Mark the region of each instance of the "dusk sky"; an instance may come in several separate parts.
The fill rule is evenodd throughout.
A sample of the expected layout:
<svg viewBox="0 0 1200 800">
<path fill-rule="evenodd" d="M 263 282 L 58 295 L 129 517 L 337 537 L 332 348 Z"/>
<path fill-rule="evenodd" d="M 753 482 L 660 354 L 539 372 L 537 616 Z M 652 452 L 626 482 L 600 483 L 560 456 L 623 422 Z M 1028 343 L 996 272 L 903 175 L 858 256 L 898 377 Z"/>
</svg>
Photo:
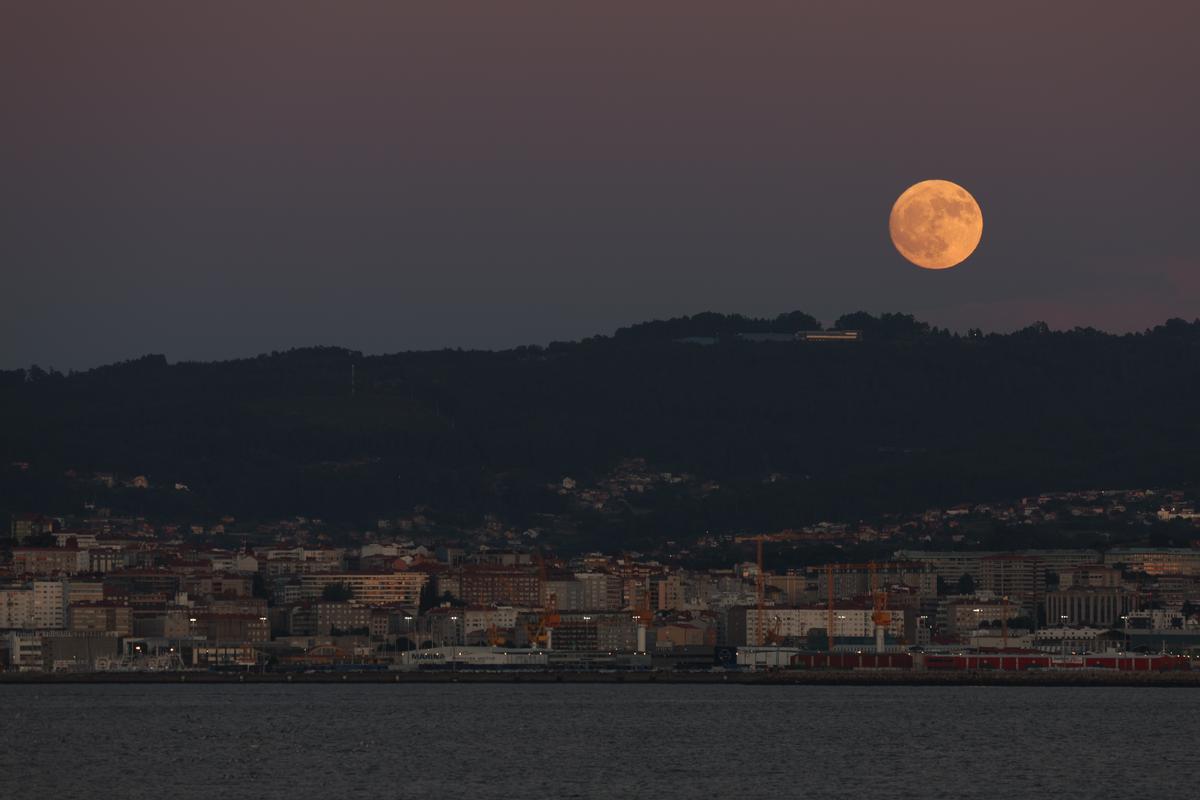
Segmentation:
<svg viewBox="0 0 1200 800">
<path fill-rule="evenodd" d="M 494 348 L 606 333 L 631 322 L 710 310 L 768 316 L 799 308 L 829 323 L 847 311 L 902 311 L 942 326 L 1009 331 L 1036 321 L 1125 332 L 1200 313 L 1200 91 L 1200 4 L 1193 2 L 819 2 L 611 0 L 604 2 L 125 2 L 8 2 L 0 13 L 0 287 L 0 367 L 85 368 L 154 351 L 174 360 L 225 358 L 322 343 L 375 353 L 450 346 Z M 983 240 L 974 255 L 955 269 L 929 273 L 904 262 L 887 238 L 890 206 L 906 186 L 931 177 L 966 186 L 983 208 Z"/>
</svg>

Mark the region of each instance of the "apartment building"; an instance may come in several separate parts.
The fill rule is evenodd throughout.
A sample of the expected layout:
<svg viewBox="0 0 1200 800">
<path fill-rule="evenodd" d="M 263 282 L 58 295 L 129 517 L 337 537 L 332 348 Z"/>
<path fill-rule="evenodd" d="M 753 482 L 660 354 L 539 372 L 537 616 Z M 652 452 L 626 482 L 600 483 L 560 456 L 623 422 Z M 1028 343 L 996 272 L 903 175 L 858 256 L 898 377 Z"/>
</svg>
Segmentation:
<svg viewBox="0 0 1200 800">
<path fill-rule="evenodd" d="M 419 603 L 421 590 L 427 579 L 427 574 L 420 572 L 410 571 L 387 573 L 327 572 L 300 576 L 301 598 L 314 600 L 320 598 L 326 586 L 333 584 L 342 584 L 348 586 L 355 601 L 363 605 L 400 605 L 414 606 Z"/>
</svg>

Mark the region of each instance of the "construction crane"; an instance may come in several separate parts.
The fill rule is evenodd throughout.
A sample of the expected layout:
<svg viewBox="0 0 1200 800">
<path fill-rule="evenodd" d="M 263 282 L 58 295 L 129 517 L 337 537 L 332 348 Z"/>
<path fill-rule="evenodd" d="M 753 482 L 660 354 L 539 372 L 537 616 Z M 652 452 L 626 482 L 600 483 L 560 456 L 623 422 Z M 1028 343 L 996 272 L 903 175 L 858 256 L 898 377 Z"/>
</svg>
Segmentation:
<svg viewBox="0 0 1200 800">
<path fill-rule="evenodd" d="M 557 596 L 551 593 L 545 608 L 537 616 L 534 621 L 525 624 L 525 629 L 530 647 L 537 649 L 551 649 L 552 643 L 552 630 L 559 625 L 561 619 L 554 605 Z"/>
<path fill-rule="evenodd" d="M 559 625 L 561 618 L 557 611 L 557 598 L 555 593 L 548 591 L 542 610 L 533 621 L 524 624 L 524 628 L 531 647 L 537 649 L 550 649 L 552 640 L 552 630 Z M 538 572 L 541 586 L 545 587 L 547 579 L 547 571 L 546 562 L 540 551 L 535 551 L 534 558 L 538 565 Z"/>
<path fill-rule="evenodd" d="M 743 536 L 735 537 L 736 542 L 754 541 L 756 545 L 756 628 L 755 644 L 762 646 L 765 642 L 764 625 L 765 591 L 764 554 L 764 542 L 768 539 L 769 534 L 759 534 L 751 536 Z"/>
<path fill-rule="evenodd" d="M 642 586 L 639 594 L 635 596 L 634 591 L 637 587 L 638 577 L 637 571 L 631 567 L 634 563 L 632 554 L 628 552 L 622 552 L 623 567 L 621 574 L 625 590 L 628 595 L 629 605 L 637 630 L 637 652 L 645 652 L 647 648 L 647 632 L 653 626 L 654 614 L 650 598 L 650 582 L 647 576 Z"/>
<path fill-rule="evenodd" d="M 779 616 L 773 617 L 766 630 L 764 643 L 773 646 L 778 646 L 784 643 L 784 638 L 781 632 L 782 622 Z"/>
<path fill-rule="evenodd" d="M 872 600 L 872 615 L 877 651 L 882 651 L 883 647 L 884 633 L 892 621 L 892 614 L 887 610 L 888 594 L 886 588 L 880 588 L 878 578 L 878 563 L 873 561 L 864 564 L 860 563 L 826 564 L 827 600 L 827 636 L 830 653 L 834 648 L 835 603 L 834 570 L 867 570 L 869 577 L 869 587 Z"/>
<path fill-rule="evenodd" d="M 764 631 L 765 595 L 764 542 L 769 541 L 775 542 L 793 540 L 802 538 L 802 536 L 790 530 L 786 530 L 776 533 L 760 534 L 739 536 L 735 537 L 735 542 L 741 543 L 753 541 L 756 545 L 756 644 L 761 645 L 767 643 L 769 634 L 775 641 L 771 643 L 778 644 L 781 638 L 778 634 L 779 620 L 775 621 L 775 632 Z"/>
<path fill-rule="evenodd" d="M 488 627 L 486 631 L 487 639 L 489 646 L 494 647 L 507 645 L 507 638 L 493 621 Z"/>
<path fill-rule="evenodd" d="M 873 609 L 872 618 L 874 629 L 876 649 L 877 654 L 884 651 L 885 632 L 892 622 L 892 615 L 887 609 L 887 594 L 886 589 L 881 590 L 878 585 L 877 566 L 873 560 L 869 565 L 869 570 Z"/>
</svg>

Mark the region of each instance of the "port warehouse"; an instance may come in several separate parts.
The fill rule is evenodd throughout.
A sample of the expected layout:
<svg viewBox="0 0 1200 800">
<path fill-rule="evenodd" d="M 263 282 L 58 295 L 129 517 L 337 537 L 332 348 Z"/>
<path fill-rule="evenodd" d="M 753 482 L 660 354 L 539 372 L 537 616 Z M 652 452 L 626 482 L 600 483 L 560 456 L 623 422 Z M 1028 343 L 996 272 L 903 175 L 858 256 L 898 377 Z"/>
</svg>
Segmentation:
<svg viewBox="0 0 1200 800">
<path fill-rule="evenodd" d="M 838 652 L 808 651 L 784 647 L 691 647 L 688 653 L 668 659 L 643 653 L 596 653 L 461 646 L 410 651 L 391 670 L 573 671 L 726 670 L 750 671 L 765 670 L 872 670 L 946 672 L 962 671 L 1097 670 L 1129 672 L 1168 672 L 1192 670 L 1192 657 L 1162 653 L 1148 654 L 1143 653 L 1056 655 L 1033 651 L 929 653 L 921 652 Z"/>
<path fill-rule="evenodd" d="M 964 653 L 960 654 L 910 653 L 801 653 L 788 654 L 787 668 L 800 669 L 877 669 L 947 671 L 997 670 L 1016 671 L 1048 669 L 1061 670 L 1095 669 L 1125 671 L 1178 671 L 1192 669 L 1189 657 L 1166 654 L 1140 654 L 1057 656 L 1041 653 Z M 752 661 L 754 654 L 739 653 L 739 663 L 745 655 Z"/>
<path fill-rule="evenodd" d="M 319 664 L 242 662 L 210 663 L 204 666 L 184 666 L 182 662 L 142 667 L 114 665 L 97 672 L 145 672 L 272 673 L 279 674 L 433 672 L 524 673 L 786 673 L 933 674 L 1026 673 L 1061 674 L 1143 673 L 1200 673 L 1200 664 L 1193 665 L 1196 657 L 1159 653 L 1056 655 L 1036 651 L 908 652 L 807 651 L 786 647 L 692 647 L 684 654 L 612 653 L 459 646 L 411 651 L 395 661 L 340 662 Z"/>
</svg>

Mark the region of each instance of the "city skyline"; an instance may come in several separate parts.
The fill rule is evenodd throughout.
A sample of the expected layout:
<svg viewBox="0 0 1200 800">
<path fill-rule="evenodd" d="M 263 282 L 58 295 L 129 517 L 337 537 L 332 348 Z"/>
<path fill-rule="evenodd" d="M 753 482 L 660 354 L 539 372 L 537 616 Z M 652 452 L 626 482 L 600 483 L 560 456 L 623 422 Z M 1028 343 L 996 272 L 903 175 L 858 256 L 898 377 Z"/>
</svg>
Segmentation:
<svg viewBox="0 0 1200 800">
<path fill-rule="evenodd" d="M 824 521 L 787 531 L 706 534 L 640 551 L 586 550 L 539 529 L 518 530 L 493 517 L 475 526 L 450 526 L 426 512 L 379 520 L 374 530 L 348 532 L 302 516 L 248 526 L 227 515 L 216 521 L 162 521 L 114 516 L 105 508 L 78 515 L 14 514 L 10 529 L 12 561 L 0 583 L 0 646 L 11 672 L 79 676 L 239 669 L 286 675 L 334 670 L 419 672 L 453 666 L 465 670 L 571 670 L 583 663 L 625 670 L 659 669 L 767 671 L 801 667 L 869 668 L 874 664 L 923 673 L 969 669 L 974 658 L 995 669 L 1021 672 L 1044 667 L 1187 672 L 1200 644 L 1200 549 L 1195 548 L 1200 493 L 1189 489 L 1090 489 L 879 515 L 856 523 Z M 618 505 L 658 486 L 696 482 L 695 476 L 654 472 L 635 459 L 593 486 L 565 477 L 555 491 L 581 506 Z M 147 492 L 145 478 L 97 474 L 90 481 Z"/>
</svg>

